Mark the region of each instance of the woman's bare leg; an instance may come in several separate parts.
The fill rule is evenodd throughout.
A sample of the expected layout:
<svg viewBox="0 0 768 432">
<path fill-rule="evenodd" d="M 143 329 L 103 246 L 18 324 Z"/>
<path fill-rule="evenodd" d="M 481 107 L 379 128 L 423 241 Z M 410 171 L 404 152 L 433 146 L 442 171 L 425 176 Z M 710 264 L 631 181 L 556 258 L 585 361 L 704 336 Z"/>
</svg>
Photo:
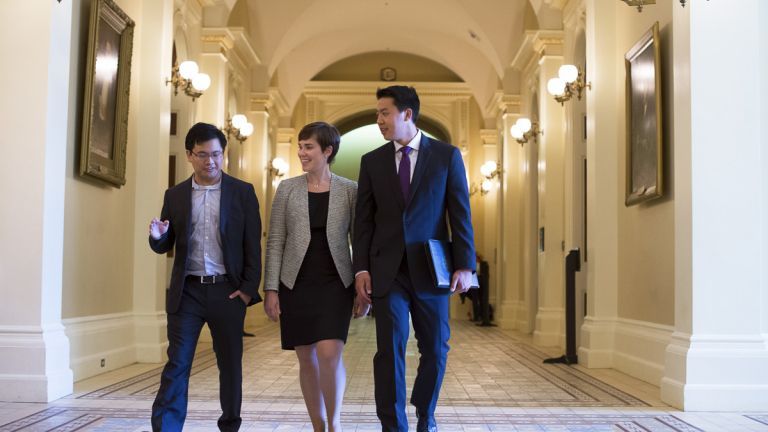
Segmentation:
<svg viewBox="0 0 768 432">
<path fill-rule="evenodd" d="M 300 372 L 300 385 L 303 397 L 315 432 L 325 432 L 327 420 L 326 409 L 320 382 L 320 372 L 316 344 L 311 345 L 296 346 L 295 349 L 299 362 Z"/>
<path fill-rule="evenodd" d="M 316 356 L 319 367 L 319 383 L 325 405 L 325 411 L 327 414 L 329 432 L 341 432 L 341 424 L 340 417 L 346 381 L 346 372 L 343 361 L 342 354 L 344 344 L 341 340 L 335 339 L 319 341 L 316 345 Z"/>
</svg>

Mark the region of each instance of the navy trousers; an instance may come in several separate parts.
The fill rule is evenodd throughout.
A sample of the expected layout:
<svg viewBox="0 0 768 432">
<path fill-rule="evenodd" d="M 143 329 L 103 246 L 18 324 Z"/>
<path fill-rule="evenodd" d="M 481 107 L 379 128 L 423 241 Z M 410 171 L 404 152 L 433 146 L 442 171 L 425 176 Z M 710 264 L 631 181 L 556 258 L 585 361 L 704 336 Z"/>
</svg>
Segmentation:
<svg viewBox="0 0 768 432">
<path fill-rule="evenodd" d="M 189 379 L 196 346 L 203 325 L 207 323 L 211 333 L 219 371 L 221 415 L 218 421 L 218 426 L 221 431 L 238 431 L 241 423 L 240 413 L 242 398 L 242 357 L 243 349 L 242 336 L 246 305 L 239 297 L 230 300 L 228 296 L 236 290 L 227 281 L 213 284 L 203 284 L 191 278 L 186 281 L 180 307 L 176 313 L 168 314 L 167 332 L 169 344 L 168 351 L 168 360 L 162 372 L 160 387 L 152 408 L 152 427 L 155 432 L 173 432 L 182 431 L 187 412 Z"/>
<path fill-rule="evenodd" d="M 412 322 L 420 356 L 419 363 L 410 401 L 416 408 L 417 414 L 422 417 L 433 416 L 444 374 L 449 346 L 450 328 L 448 320 L 449 294 L 444 290 L 421 291 L 414 287 L 404 264 L 399 272 L 391 289 L 385 296 L 373 299 L 376 323 L 377 349 L 373 362 L 374 368 L 375 396 L 378 416 L 382 425 L 382 431 L 391 432 L 404 432 L 408 430 L 406 411 L 405 352 L 409 334 L 409 313 Z"/>
</svg>

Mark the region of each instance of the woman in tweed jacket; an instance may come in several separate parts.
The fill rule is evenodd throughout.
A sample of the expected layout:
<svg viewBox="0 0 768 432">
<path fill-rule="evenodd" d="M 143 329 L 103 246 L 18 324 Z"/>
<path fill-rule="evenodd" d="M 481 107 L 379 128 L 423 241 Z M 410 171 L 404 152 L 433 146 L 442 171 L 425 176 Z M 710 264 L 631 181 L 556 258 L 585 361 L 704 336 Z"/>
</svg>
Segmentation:
<svg viewBox="0 0 768 432">
<path fill-rule="evenodd" d="M 282 181 L 277 190 L 272 206 L 266 252 L 265 287 L 265 312 L 272 321 L 280 321 L 282 348 L 295 351 L 299 360 L 301 389 L 315 431 L 340 431 L 340 414 L 346 376 L 342 355 L 353 307 L 354 292 L 350 242 L 357 188 L 356 182 L 330 173 L 330 164 L 339 150 L 340 136 L 335 127 L 322 121 L 306 125 L 299 133 L 298 155 L 305 174 Z M 364 306 L 356 305 L 355 316 L 368 312 Z"/>
</svg>

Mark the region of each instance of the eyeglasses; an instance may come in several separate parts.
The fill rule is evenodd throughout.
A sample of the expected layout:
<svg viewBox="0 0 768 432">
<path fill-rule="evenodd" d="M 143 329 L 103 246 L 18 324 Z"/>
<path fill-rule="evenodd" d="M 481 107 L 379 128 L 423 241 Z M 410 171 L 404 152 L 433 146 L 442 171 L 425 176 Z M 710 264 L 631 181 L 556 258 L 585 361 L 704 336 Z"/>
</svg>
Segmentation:
<svg viewBox="0 0 768 432">
<path fill-rule="evenodd" d="M 211 158 L 216 159 L 220 158 L 223 154 L 223 152 L 221 151 L 215 151 L 209 154 L 210 153 L 204 152 L 198 152 L 190 151 L 191 154 L 195 156 L 198 160 L 203 161 L 205 161 Z"/>
</svg>

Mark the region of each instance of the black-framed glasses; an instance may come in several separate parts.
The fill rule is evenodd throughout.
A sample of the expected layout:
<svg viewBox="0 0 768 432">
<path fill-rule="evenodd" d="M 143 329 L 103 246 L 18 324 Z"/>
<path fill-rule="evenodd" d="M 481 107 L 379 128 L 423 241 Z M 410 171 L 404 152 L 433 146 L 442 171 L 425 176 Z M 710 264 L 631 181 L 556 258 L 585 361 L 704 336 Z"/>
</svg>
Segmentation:
<svg viewBox="0 0 768 432">
<path fill-rule="evenodd" d="M 218 159 L 223 156 L 223 152 L 221 151 L 215 151 L 211 153 L 203 152 L 198 152 L 190 151 L 191 154 L 201 161 L 205 161 L 211 158 L 216 159 Z"/>
</svg>

